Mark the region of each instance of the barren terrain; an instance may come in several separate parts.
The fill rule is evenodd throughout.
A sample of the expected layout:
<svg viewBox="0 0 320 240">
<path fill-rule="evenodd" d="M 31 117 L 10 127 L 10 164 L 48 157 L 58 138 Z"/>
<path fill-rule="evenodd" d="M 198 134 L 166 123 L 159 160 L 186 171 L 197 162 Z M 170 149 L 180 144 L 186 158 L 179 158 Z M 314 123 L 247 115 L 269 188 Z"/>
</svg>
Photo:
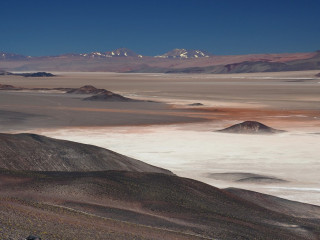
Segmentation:
<svg viewBox="0 0 320 240">
<path fill-rule="evenodd" d="M 317 71 L 235 74 L 191 74 L 91 73 L 76 73 L 54 72 L 57 76 L 49 78 L 24 78 L 20 76 L 0 76 L 0 83 L 26 88 L 42 88 L 46 90 L 0 90 L 0 110 L 1 132 L 12 133 L 29 132 L 103 147 L 156 166 L 167 169 L 180 176 L 195 179 L 216 187 L 229 189 L 220 193 L 227 197 L 230 192 L 248 201 L 253 195 L 253 203 L 260 215 L 259 220 L 270 225 L 265 230 L 257 223 L 261 238 L 267 234 L 274 234 L 275 239 L 319 239 L 319 232 L 314 221 L 319 218 L 317 207 L 283 200 L 242 190 L 228 188 L 240 188 L 316 205 L 320 205 L 319 174 L 320 169 L 318 145 L 320 138 L 320 78 L 316 77 Z M 75 182 L 62 186 L 56 183 L 65 181 L 65 174 L 54 176 L 35 176 L 27 189 L 18 184 L 16 193 L 7 188 L 7 197 L 1 197 L 1 216 L 13 216 L 10 209 L 15 209 L 15 217 L 7 218 L 6 227 L 13 223 L 19 225 L 32 209 L 36 221 L 28 225 L 28 229 L 19 229 L 24 234 L 35 225 L 38 233 L 50 238 L 61 237 L 58 232 L 45 232 L 58 222 L 63 222 L 72 233 L 64 236 L 66 240 L 78 235 L 89 218 L 97 224 L 88 225 L 88 235 L 97 237 L 94 232 L 100 231 L 111 239 L 126 239 L 134 236 L 138 239 L 192 239 L 216 236 L 220 239 L 233 239 L 232 230 L 219 225 L 222 221 L 210 220 L 214 215 L 201 215 L 199 208 L 192 209 L 199 215 L 188 215 L 190 209 L 182 216 L 173 216 L 169 208 L 160 214 L 139 215 L 142 222 L 133 222 L 144 225 L 135 230 L 126 221 L 121 228 L 108 217 L 129 221 L 133 219 L 121 219 L 126 215 L 145 214 L 145 208 L 134 206 L 134 214 L 127 207 L 131 200 L 123 205 L 107 197 L 108 204 L 103 206 L 100 197 L 91 199 L 86 195 L 87 187 L 81 188 L 88 176 L 77 175 Z M 70 94 L 49 88 L 77 88 L 86 85 L 90 85 L 108 90 L 128 98 L 152 101 L 136 102 L 83 101 L 91 94 Z M 260 122 L 272 128 L 286 131 L 271 135 L 222 133 L 217 131 L 247 120 Z M 31 180 L 24 173 L 14 180 L 2 173 L 2 182 L 5 186 Z M 69 201 L 62 192 L 77 188 L 82 195 L 79 202 Z M 252 222 L 242 222 L 235 232 L 243 231 L 243 237 L 259 237 L 254 232 L 245 230 Z M 137 189 L 141 187 L 140 177 L 145 180 L 145 175 L 118 175 L 127 182 L 138 181 Z M 93 185 L 110 184 L 110 172 L 104 176 L 95 176 Z M 39 207 L 34 208 L 34 201 L 26 201 L 30 189 L 30 194 L 41 199 Z M 144 221 L 150 218 L 149 223 L 164 227 L 166 231 L 146 227 Z M 244 216 L 241 208 L 235 207 L 240 211 L 237 220 L 229 220 L 236 226 Z M 47 195 L 46 188 L 53 189 L 55 185 L 58 196 Z M 175 184 L 191 184 L 200 187 L 197 183 L 179 179 Z M 273 211 L 275 219 L 283 219 L 275 224 L 266 211 Z M 217 203 L 216 199 L 202 205 L 207 207 Z M 198 219 L 203 219 L 203 225 L 192 226 Z M 205 229 L 213 225 L 217 227 L 213 233 Z M 24 196 L 22 202 L 15 197 L 19 192 Z M 152 197 L 153 201 L 159 200 L 157 191 Z M 158 202 L 147 210 L 160 206 Z M 46 224 L 42 223 L 44 219 L 52 219 Z M 38 177 L 44 185 L 37 185 Z M 207 200 L 206 193 L 199 194 Z M 262 206 L 271 200 L 273 204 Z M 57 217 L 59 212 L 64 212 L 63 216 Z M 198 193 L 191 198 L 198 199 Z M 107 223 L 109 231 L 103 228 Z M 303 220 L 290 218 L 309 218 Z M 78 194 L 76 189 L 72 194 Z"/>
</svg>

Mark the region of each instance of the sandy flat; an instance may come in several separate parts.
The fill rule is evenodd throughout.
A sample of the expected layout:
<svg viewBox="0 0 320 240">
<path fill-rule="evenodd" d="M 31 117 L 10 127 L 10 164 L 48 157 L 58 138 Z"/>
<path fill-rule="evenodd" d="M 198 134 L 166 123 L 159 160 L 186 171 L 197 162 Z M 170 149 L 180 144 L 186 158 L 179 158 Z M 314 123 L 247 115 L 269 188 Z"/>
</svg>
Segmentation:
<svg viewBox="0 0 320 240">
<path fill-rule="evenodd" d="M 122 94 L 127 97 L 158 101 L 163 103 L 124 103 L 90 102 L 82 101 L 83 96 L 58 93 L 22 92 L 0 92 L 0 119 L 2 132 L 34 132 L 54 137 L 98 145 L 170 170 L 179 175 L 196 179 L 220 187 L 240 187 L 299 201 L 320 205 L 319 178 L 320 166 L 318 145 L 320 138 L 320 126 L 320 79 L 314 77 L 316 71 L 304 72 L 207 75 L 163 74 L 80 73 L 57 73 L 59 77 L 49 78 L 26 78 L 14 76 L 0 76 L 0 83 L 26 87 L 78 87 L 88 84 Z M 256 136 L 215 133 L 214 131 L 246 120 L 259 121 L 271 127 L 289 131 L 275 136 Z M 254 182 L 231 182 L 208 178 L 207 173 L 227 173 L 230 172 L 244 172 L 254 174 L 271 176 L 288 181 L 283 183 L 270 183 L 262 185 Z M 192 107 L 187 104 L 199 102 L 205 105 Z"/>
<path fill-rule="evenodd" d="M 258 73 L 244 74 L 205 74 L 201 75 L 197 74 L 135 74 L 113 73 L 54 73 L 59 76 L 52 78 L 27 78 L 16 76 L 0 76 L 0 83 L 26 87 L 78 87 L 89 84 L 122 94 L 153 99 L 169 99 L 177 102 L 204 101 L 212 106 L 219 106 L 220 102 L 224 107 L 227 103 L 242 106 L 242 104 L 253 106 L 283 109 L 320 109 L 318 103 L 320 99 L 319 93 L 320 79 L 313 77 L 318 71 L 306 71 L 304 72 Z"/>
</svg>

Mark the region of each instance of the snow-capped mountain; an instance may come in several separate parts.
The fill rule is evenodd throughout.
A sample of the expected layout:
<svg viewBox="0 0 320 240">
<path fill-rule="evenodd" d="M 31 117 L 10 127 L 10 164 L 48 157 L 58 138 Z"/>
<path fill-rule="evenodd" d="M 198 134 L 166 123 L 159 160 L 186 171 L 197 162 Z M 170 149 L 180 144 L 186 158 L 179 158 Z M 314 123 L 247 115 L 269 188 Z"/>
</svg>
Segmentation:
<svg viewBox="0 0 320 240">
<path fill-rule="evenodd" d="M 0 59 L 5 60 L 15 60 L 26 59 L 31 58 L 30 56 L 26 56 L 17 54 L 2 52 L 0 52 Z"/>
<path fill-rule="evenodd" d="M 162 55 L 155 56 L 155 57 L 162 58 L 179 58 L 183 59 L 192 58 L 196 58 L 209 57 L 213 55 L 209 53 L 204 51 L 198 50 L 179 49 L 173 49 L 173 50 L 166 53 Z"/>
<path fill-rule="evenodd" d="M 80 54 L 80 56 L 94 58 L 102 58 L 119 57 L 138 57 L 142 58 L 142 55 L 139 55 L 131 50 L 126 48 L 120 48 L 112 51 L 102 52 L 95 52 Z"/>
</svg>

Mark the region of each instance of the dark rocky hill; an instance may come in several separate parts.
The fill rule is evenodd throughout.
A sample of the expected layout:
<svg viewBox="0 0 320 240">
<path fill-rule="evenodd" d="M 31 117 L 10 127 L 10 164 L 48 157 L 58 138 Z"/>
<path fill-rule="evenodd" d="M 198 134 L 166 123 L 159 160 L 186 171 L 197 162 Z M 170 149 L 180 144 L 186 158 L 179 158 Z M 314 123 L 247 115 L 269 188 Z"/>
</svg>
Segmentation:
<svg viewBox="0 0 320 240">
<path fill-rule="evenodd" d="M 66 93 L 79 94 L 98 94 L 102 92 L 104 92 L 107 90 L 103 89 L 98 89 L 91 85 L 87 85 L 83 86 L 79 88 L 74 88 L 67 91 Z"/>
<path fill-rule="evenodd" d="M 26 77 L 51 77 L 55 76 L 54 74 L 45 72 L 37 72 L 33 73 L 25 73 L 15 74 L 13 75 L 18 75 Z"/>
<path fill-rule="evenodd" d="M 117 170 L 144 172 L 154 172 L 172 174 L 170 171 L 155 167 L 138 160 L 133 159 L 109 150 L 94 146 L 68 141 L 54 139 L 39 135 L 31 134 L 0 134 L 0 168 L 14 170 L 50 171 L 66 171 L 70 172 L 75 171 L 94 171 Z"/>
<path fill-rule="evenodd" d="M 227 128 L 220 130 L 216 131 L 219 132 L 230 133 L 249 134 L 271 134 L 285 132 L 282 130 L 278 130 L 267 126 L 259 122 L 255 121 L 246 121 L 241 123 L 233 125 Z"/>
<path fill-rule="evenodd" d="M 141 100 L 136 100 L 125 97 L 119 94 L 114 93 L 105 89 L 98 89 L 93 86 L 89 85 L 88 85 L 77 88 L 71 89 L 66 92 L 66 93 L 79 94 L 93 94 L 93 96 L 87 97 L 82 100 L 87 101 L 99 101 L 118 102 L 137 102 Z"/>
<path fill-rule="evenodd" d="M 142 100 L 137 100 L 125 97 L 119 94 L 114 93 L 107 90 L 106 90 L 90 97 L 85 98 L 82 100 L 89 101 L 101 101 L 118 102 L 138 102 Z"/>
</svg>

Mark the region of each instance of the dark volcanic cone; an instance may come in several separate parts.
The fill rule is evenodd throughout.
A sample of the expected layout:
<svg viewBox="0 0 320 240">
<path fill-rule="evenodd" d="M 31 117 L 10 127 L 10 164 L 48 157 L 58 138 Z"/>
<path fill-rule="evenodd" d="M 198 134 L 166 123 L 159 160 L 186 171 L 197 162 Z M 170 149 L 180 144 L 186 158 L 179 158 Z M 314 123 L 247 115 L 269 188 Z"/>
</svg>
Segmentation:
<svg viewBox="0 0 320 240">
<path fill-rule="evenodd" d="M 155 172 L 159 173 L 172 174 L 170 171 L 153 166 L 140 161 L 117 153 L 106 149 L 90 145 L 77 143 L 75 142 L 55 139 L 35 134 L 0 134 L 0 168 L 12 170 L 50 171 L 65 171 L 69 172 L 76 171 L 98 171 L 115 170 L 141 172 Z"/>
<path fill-rule="evenodd" d="M 94 94 L 94 95 L 83 99 L 83 100 L 88 101 L 100 101 L 119 102 L 140 102 L 143 100 L 137 100 L 125 97 L 119 94 L 114 93 L 105 89 L 98 89 L 91 85 L 86 85 L 79 88 L 69 90 L 65 93 L 80 94 Z"/>
<path fill-rule="evenodd" d="M 83 86 L 79 88 L 72 89 L 66 92 L 66 93 L 79 94 L 98 94 L 102 92 L 103 92 L 108 90 L 102 89 L 98 89 L 91 85 L 87 85 Z"/>
<path fill-rule="evenodd" d="M 125 97 L 119 94 L 117 94 L 106 90 L 102 92 L 93 96 L 85 98 L 82 100 L 89 101 L 102 101 L 119 102 L 145 102 L 142 100 L 137 100 Z"/>
<path fill-rule="evenodd" d="M 263 124 L 259 122 L 255 121 L 246 121 L 241 123 L 240 123 L 221 130 L 218 130 L 218 132 L 230 133 L 249 134 L 271 134 L 284 132 L 285 131 L 281 130 L 274 129 Z"/>
</svg>

